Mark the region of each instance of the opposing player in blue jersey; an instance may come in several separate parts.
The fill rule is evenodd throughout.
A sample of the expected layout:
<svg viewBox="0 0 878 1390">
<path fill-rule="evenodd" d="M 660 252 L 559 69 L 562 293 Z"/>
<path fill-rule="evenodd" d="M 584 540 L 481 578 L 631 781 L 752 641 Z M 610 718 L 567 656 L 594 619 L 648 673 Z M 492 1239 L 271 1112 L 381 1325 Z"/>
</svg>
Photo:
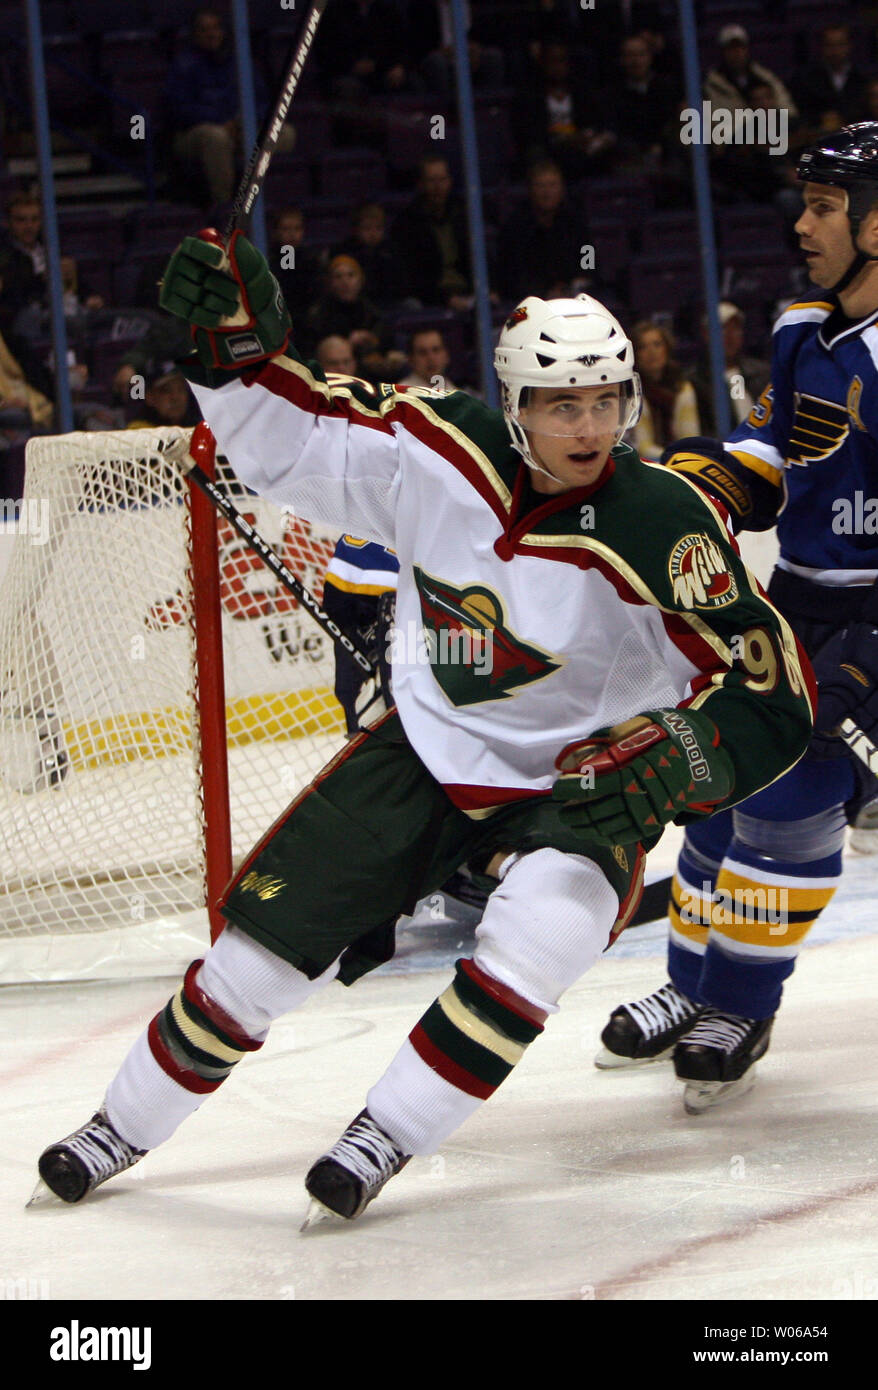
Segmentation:
<svg viewBox="0 0 878 1390">
<path fill-rule="evenodd" d="M 878 739 L 878 317 L 878 122 L 845 126 L 802 154 L 798 170 L 806 203 L 796 228 L 812 280 L 824 292 L 790 306 L 775 325 L 771 382 L 746 421 L 736 428 L 725 445 L 701 437 L 679 441 L 662 460 L 726 505 L 736 530 L 777 528 L 781 556 L 767 590 L 810 654 L 821 687 L 815 738 L 806 756 L 779 780 L 733 809 L 687 829 L 670 900 L 669 982 L 652 995 L 616 1009 L 604 1031 L 597 1066 L 627 1066 L 672 1055 L 676 1073 L 685 1083 L 685 1108 L 693 1114 L 751 1088 L 755 1061 L 766 1052 L 782 992 L 806 935 L 838 886 L 847 818 L 875 791 L 875 781 L 832 732 L 847 715 L 873 740 Z M 764 689 L 777 677 L 770 660 L 764 661 Z"/>
<path fill-rule="evenodd" d="M 338 541 L 324 580 L 323 609 L 343 632 L 356 633 L 366 649 L 373 651 L 378 667 L 380 692 L 388 709 L 392 703 L 388 658 L 389 631 L 392 624 L 399 563 L 395 553 L 384 545 L 345 534 Z M 363 707 L 361 693 L 369 678 L 339 644 L 335 645 L 335 694 L 344 712 L 347 732 L 350 737 L 359 731 Z M 374 717 L 376 710 L 370 699 L 368 717 Z"/>
</svg>

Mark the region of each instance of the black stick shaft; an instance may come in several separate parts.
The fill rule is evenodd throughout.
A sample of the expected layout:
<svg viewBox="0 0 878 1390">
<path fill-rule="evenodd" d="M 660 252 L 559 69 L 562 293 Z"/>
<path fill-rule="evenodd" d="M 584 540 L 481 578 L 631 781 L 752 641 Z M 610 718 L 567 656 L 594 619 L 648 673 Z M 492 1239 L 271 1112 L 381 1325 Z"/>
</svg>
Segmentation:
<svg viewBox="0 0 878 1390">
<path fill-rule="evenodd" d="M 297 599 L 321 628 L 350 655 L 364 673 L 371 677 L 376 677 L 376 668 L 367 653 L 346 634 L 339 629 L 337 625 L 325 612 L 315 598 L 221 490 L 211 480 L 197 464 L 187 470 L 187 475 L 199 487 L 259 556 L 267 567 Z"/>
<path fill-rule="evenodd" d="M 223 236 L 227 244 L 236 229 L 247 219 L 261 190 L 283 127 L 290 104 L 296 90 L 320 20 L 329 0 L 313 0 L 302 31 L 286 67 L 281 87 L 272 110 L 265 121 L 238 188 L 230 218 Z"/>
</svg>

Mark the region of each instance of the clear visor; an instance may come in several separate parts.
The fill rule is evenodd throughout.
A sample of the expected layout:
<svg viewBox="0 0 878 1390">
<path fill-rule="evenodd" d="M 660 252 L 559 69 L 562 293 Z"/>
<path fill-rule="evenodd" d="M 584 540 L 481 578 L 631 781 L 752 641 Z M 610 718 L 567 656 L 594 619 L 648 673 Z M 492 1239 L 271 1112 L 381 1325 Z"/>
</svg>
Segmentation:
<svg viewBox="0 0 878 1390">
<path fill-rule="evenodd" d="M 580 387 L 554 391 L 539 389 L 522 390 L 522 400 L 513 417 L 526 431 L 555 437 L 594 438 L 613 433 L 625 426 L 629 407 L 629 394 L 624 389 L 628 382 L 606 388 Z"/>
</svg>

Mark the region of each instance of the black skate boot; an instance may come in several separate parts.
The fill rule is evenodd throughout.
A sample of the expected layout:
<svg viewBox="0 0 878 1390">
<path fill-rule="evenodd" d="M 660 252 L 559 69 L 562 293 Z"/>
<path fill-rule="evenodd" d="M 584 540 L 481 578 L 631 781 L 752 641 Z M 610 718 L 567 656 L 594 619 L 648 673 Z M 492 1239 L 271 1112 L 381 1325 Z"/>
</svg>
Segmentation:
<svg viewBox="0 0 878 1390">
<path fill-rule="evenodd" d="M 755 1062 L 767 1052 L 770 1040 L 773 1018 L 754 1020 L 723 1013 L 714 1009 L 705 1009 L 698 1021 L 678 1042 L 674 1051 L 674 1066 L 677 1077 L 687 1082 L 684 1093 L 684 1106 L 688 1114 L 698 1114 L 711 1107 L 746 1094 L 755 1082 Z"/>
<path fill-rule="evenodd" d="M 301 1230 L 306 1229 L 330 1213 L 349 1220 L 359 1216 L 368 1204 L 380 1191 L 389 1179 L 401 1170 L 410 1159 L 371 1118 L 364 1109 L 347 1128 L 337 1143 L 312 1166 L 306 1178 L 305 1186 L 313 1201 Z"/>
<path fill-rule="evenodd" d="M 135 1149 L 117 1134 L 103 1111 L 98 1111 L 90 1121 L 62 1140 L 46 1149 L 38 1161 L 40 1180 L 27 1206 L 47 1199 L 50 1193 L 67 1203 L 78 1203 L 90 1192 L 107 1180 L 133 1166 L 147 1152 Z"/>
<path fill-rule="evenodd" d="M 614 1011 L 601 1035 L 602 1049 L 595 1059 L 595 1065 L 602 1069 L 639 1066 L 669 1057 L 677 1040 L 690 1029 L 704 1008 L 690 999 L 669 982 L 647 997 L 621 1006 Z"/>
</svg>

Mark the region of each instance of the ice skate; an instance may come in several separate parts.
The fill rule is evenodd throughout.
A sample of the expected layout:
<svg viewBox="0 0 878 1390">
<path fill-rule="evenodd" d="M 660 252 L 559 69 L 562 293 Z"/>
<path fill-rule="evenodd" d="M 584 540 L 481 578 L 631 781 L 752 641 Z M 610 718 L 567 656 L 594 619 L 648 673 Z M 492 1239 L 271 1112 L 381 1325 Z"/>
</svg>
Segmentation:
<svg viewBox="0 0 878 1390">
<path fill-rule="evenodd" d="M 147 1152 L 135 1149 L 117 1134 L 103 1111 L 99 1111 L 84 1125 L 62 1140 L 46 1149 L 41 1156 L 38 1164 L 40 1179 L 27 1205 L 36 1205 L 55 1197 L 69 1204 L 78 1203 L 90 1192 L 111 1177 L 133 1166 Z"/>
<path fill-rule="evenodd" d="M 684 1093 L 684 1107 L 688 1114 L 699 1114 L 712 1107 L 740 1097 L 747 1093 L 756 1082 L 755 1063 L 768 1050 L 773 1019 L 755 1020 L 738 1017 L 712 1009 L 706 1009 L 693 1027 L 678 1043 L 674 1051 L 675 1075 L 687 1082 Z"/>
<path fill-rule="evenodd" d="M 391 1178 L 410 1160 L 364 1110 L 351 1123 L 337 1143 L 312 1166 L 306 1178 L 306 1188 L 312 1200 L 302 1227 L 303 1231 L 329 1216 L 351 1220 L 358 1216 Z"/>
<path fill-rule="evenodd" d="M 703 1011 L 703 1007 L 690 999 L 669 982 L 647 997 L 621 1006 L 614 1011 L 601 1035 L 603 1047 L 595 1059 L 595 1065 L 602 1069 L 640 1066 L 670 1057 L 676 1042 L 691 1027 Z"/>
</svg>

